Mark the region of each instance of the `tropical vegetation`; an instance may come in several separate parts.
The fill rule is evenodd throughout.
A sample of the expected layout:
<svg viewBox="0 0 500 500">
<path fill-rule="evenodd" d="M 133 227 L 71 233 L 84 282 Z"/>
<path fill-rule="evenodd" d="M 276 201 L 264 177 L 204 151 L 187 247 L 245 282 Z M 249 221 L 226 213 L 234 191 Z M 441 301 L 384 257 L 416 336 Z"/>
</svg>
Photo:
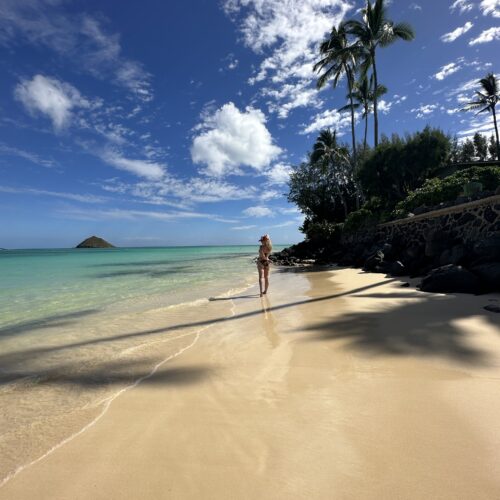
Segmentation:
<svg viewBox="0 0 500 500">
<path fill-rule="evenodd" d="M 319 58 L 313 69 L 318 73 L 317 86 L 319 90 L 330 83 L 335 90 L 344 77 L 347 85 L 346 104 L 338 109 L 339 113 L 349 112 L 350 116 L 351 144 L 341 143 L 335 130 L 325 129 L 320 132 L 304 162 L 294 168 L 290 178 L 288 200 L 296 204 L 306 217 L 302 229 L 308 239 L 332 242 L 343 232 L 353 231 L 398 217 L 405 217 L 416 208 L 450 202 L 461 196 L 475 196 L 483 191 L 495 191 L 500 184 L 500 147 L 496 108 L 500 98 L 500 85 L 498 79 L 491 73 L 479 81 L 476 97 L 462 109 L 480 112 L 491 112 L 495 133 L 489 138 L 479 133 L 462 140 L 452 138 L 439 129 L 428 127 L 412 134 L 387 136 L 379 133 L 379 105 L 381 97 L 388 92 L 387 87 L 379 82 L 377 59 L 378 50 L 399 40 L 412 41 L 416 35 L 408 23 L 395 23 L 387 16 L 387 0 L 367 0 L 360 19 L 348 19 L 333 27 L 328 37 L 319 47 Z M 364 122 L 364 134 L 361 143 L 356 139 L 355 126 L 360 117 Z M 373 115 L 373 147 L 368 143 L 369 117 Z M 483 166 L 471 166 L 471 162 L 483 162 Z"/>
</svg>

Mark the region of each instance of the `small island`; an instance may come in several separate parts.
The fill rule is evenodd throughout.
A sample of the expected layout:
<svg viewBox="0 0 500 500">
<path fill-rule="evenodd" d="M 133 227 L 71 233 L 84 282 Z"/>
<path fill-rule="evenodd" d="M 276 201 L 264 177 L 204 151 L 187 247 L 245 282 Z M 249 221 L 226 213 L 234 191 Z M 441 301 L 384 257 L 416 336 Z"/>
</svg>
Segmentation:
<svg viewBox="0 0 500 500">
<path fill-rule="evenodd" d="M 115 246 L 113 245 L 101 238 L 96 236 L 92 236 L 86 239 L 76 246 L 76 248 L 115 248 Z"/>
</svg>

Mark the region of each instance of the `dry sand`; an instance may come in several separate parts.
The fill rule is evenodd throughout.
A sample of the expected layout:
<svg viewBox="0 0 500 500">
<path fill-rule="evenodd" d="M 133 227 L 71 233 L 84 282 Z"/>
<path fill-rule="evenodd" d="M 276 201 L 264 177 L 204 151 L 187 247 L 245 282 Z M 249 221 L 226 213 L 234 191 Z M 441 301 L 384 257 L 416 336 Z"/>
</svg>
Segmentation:
<svg viewBox="0 0 500 500">
<path fill-rule="evenodd" d="M 356 270 L 274 272 L 268 298 L 248 297 L 254 290 L 232 299 L 232 317 L 217 321 L 198 336 L 186 336 L 183 353 L 161 366 L 155 375 L 115 399 L 103 417 L 87 430 L 14 477 L 0 489 L 1 499 L 397 499 L 500 499 L 500 315 L 483 310 L 488 303 L 500 303 L 500 297 L 426 294 L 400 286 L 401 282 L 378 274 L 366 274 Z"/>
</svg>

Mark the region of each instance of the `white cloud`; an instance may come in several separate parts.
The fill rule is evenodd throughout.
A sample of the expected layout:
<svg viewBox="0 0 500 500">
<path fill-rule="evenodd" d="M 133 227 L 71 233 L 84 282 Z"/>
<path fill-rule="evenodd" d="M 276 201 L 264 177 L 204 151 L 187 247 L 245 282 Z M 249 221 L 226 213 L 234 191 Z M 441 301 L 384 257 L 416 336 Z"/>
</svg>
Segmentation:
<svg viewBox="0 0 500 500">
<path fill-rule="evenodd" d="M 392 102 L 388 102 L 385 100 L 380 100 L 378 103 L 378 111 L 384 114 L 388 114 L 389 113 L 391 109 L 393 104 Z"/>
<path fill-rule="evenodd" d="M 253 229 L 257 227 L 256 225 L 245 225 L 241 226 L 238 226 L 232 227 L 229 229 L 238 231 L 243 230 L 248 230 Z"/>
<path fill-rule="evenodd" d="M 34 76 L 31 80 L 22 80 L 15 88 L 14 92 L 15 98 L 21 102 L 27 110 L 33 113 L 40 113 L 49 117 L 52 121 L 53 125 L 56 130 L 60 130 L 70 123 L 73 108 L 85 108 L 90 106 L 89 101 L 83 98 L 78 90 L 71 85 L 65 82 L 38 74 Z"/>
<path fill-rule="evenodd" d="M 39 155 L 18 148 L 12 147 L 2 143 L 0 143 L 0 154 L 11 156 L 16 156 L 27 160 L 35 164 L 48 168 L 52 168 L 56 166 L 56 162 L 50 159 L 41 158 Z"/>
<path fill-rule="evenodd" d="M 479 6 L 483 13 L 483 15 L 491 15 L 496 18 L 500 18 L 500 0 L 482 0 Z"/>
<path fill-rule="evenodd" d="M 184 180 L 166 174 L 161 180 L 152 182 L 144 181 L 134 184 L 127 184 L 112 178 L 102 186 L 106 191 L 129 195 L 144 203 L 159 205 L 181 206 L 186 207 L 196 203 L 210 203 L 235 200 L 253 199 L 258 197 L 258 190 L 252 186 L 239 186 L 215 179 L 195 177 L 188 180 Z"/>
<path fill-rule="evenodd" d="M 279 163 L 274 165 L 264 173 L 267 178 L 269 185 L 283 185 L 288 183 L 292 169 L 292 167 L 283 163 Z"/>
<path fill-rule="evenodd" d="M 460 65 L 454 62 L 448 64 L 441 67 L 440 71 L 435 74 L 434 78 L 441 81 L 442 80 L 461 69 Z"/>
<path fill-rule="evenodd" d="M 308 134 L 319 131 L 326 128 L 334 128 L 341 136 L 346 128 L 351 126 L 351 118 L 349 113 L 340 113 L 335 109 L 333 110 L 329 110 L 316 114 L 312 119 L 311 123 L 303 128 L 300 134 Z M 355 121 L 358 117 L 358 114 L 355 115 Z"/>
<path fill-rule="evenodd" d="M 270 208 L 262 206 L 253 206 L 255 207 L 250 207 L 244 210 L 243 209 L 243 214 L 247 217 L 270 217 L 275 216 L 273 212 Z"/>
<path fill-rule="evenodd" d="M 421 105 L 421 106 L 417 108 L 413 108 L 410 113 L 416 113 L 416 117 L 419 118 L 424 118 L 431 114 L 438 108 L 438 104 L 429 104 L 425 105 Z"/>
<path fill-rule="evenodd" d="M 469 11 L 473 9 L 474 7 L 474 3 L 468 0 L 455 0 L 450 7 L 451 11 L 458 10 L 459 10 L 461 14 Z"/>
<path fill-rule="evenodd" d="M 84 203 L 101 203 L 106 201 L 104 197 L 87 194 L 79 194 L 63 192 L 58 192 L 46 190 L 42 190 L 33 188 L 15 188 L 4 186 L 0 186 L 0 192 L 10 193 L 15 194 L 27 194 L 45 196 L 54 197 L 76 201 Z"/>
<path fill-rule="evenodd" d="M 87 209 L 83 210 L 75 207 L 66 207 L 61 213 L 62 217 L 84 220 L 132 220 L 151 219 L 161 221 L 171 221 L 187 219 L 207 219 L 221 222 L 234 223 L 234 221 L 224 220 L 219 215 L 215 214 L 186 211 L 155 211 L 137 210 L 112 208 L 104 210 L 92 210 Z"/>
<path fill-rule="evenodd" d="M 213 113 L 205 117 L 203 121 L 196 129 L 202 131 L 194 138 L 191 149 L 191 156 L 194 163 L 206 165 L 204 173 L 211 176 L 221 176 L 241 173 L 241 167 L 251 167 L 258 171 L 262 171 L 266 167 L 283 151 L 273 143 L 272 137 L 265 125 L 266 119 L 263 112 L 250 106 L 241 112 L 231 101 Z"/>
<path fill-rule="evenodd" d="M 308 92 L 307 89 L 313 89 L 316 76 L 312 71 L 313 65 L 318 57 L 318 46 L 333 26 L 338 24 L 353 6 L 352 2 L 345 0 L 224 0 L 224 9 L 237 23 L 242 34 L 244 43 L 256 53 L 265 55 L 257 71 L 250 80 L 251 84 L 264 82 L 263 94 L 271 97 L 270 111 L 277 112 L 282 119 L 293 109 L 310 105 L 319 106 L 317 92 Z M 280 86 L 280 91 L 274 91 L 276 84 Z"/>
<path fill-rule="evenodd" d="M 122 56 L 119 34 L 108 34 L 102 26 L 102 22 L 87 14 L 71 13 L 60 8 L 63 2 L 51 0 L 1 0 L 0 5 L 0 44 L 7 45 L 17 43 L 21 40 L 36 46 L 44 45 L 78 66 L 79 70 L 85 71 L 100 79 L 105 79 L 128 89 L 142 100 L 147 101 L 152 98 L 150 83 L 151 76 L 143 69 L 141 64 Z"/>
<path fill-rule="evenodd" d="M 500 40 L 500 27 L 494 27 L 483 31 L 478 37 L 469 41 L 469 45 L 472 46 L 477 44 L 481 44 L 491 42 L 496 40 Z"/>
<path fill-rule="evenodd" d="M 456 29 L 451 32 L 445 34 L 441 36 L 441 40 L 446 43 L 449 43 L 454 41 L 461 36 L 466 33 L 473 27 L 473 23 L 469 22 L 466 22 L 464 26 L 456 28 Z"/>
<path fill-rule="evenodd" d="M 103 152 L 101 155 L 102 160 L 112 166 L 122 170 L 127 171 L 141 177 L 156 180 L 161 179 L 165 174 L 165 168 L 163 164 L 147 160 L 133 159 L 127 158 L 117 151 L 109 149 Z"/>
<path fill-rule="evenodd" d="M 409 5 L 409 9 L 417 11 L 422 11 L 422 7 L 418 4 L 416 3 L 412 3 Z"/>
</svg>

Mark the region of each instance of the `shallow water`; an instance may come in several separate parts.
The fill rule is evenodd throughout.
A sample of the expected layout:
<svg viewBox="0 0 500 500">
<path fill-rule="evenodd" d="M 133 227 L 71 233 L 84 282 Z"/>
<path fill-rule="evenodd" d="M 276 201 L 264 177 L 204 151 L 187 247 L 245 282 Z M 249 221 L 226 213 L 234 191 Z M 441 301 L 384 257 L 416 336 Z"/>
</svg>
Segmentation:
<svg viewBox="0 0 500 500">
<path fill-rule="evenodd" d="M 256 283 L 256 271 L 253 259 L 258 247 L 226 247 L 156 248 L 98 250 L 35 250 L 1 251 L 0 259 L 0 483 L 18 469 L 40 458 L 50 449 L 79 432 L 101 414 L 117 394 L 145 378 L 160 364 L 192 345 L 214 322 L 231 316 L 233 305 L 231 300 L 210 301 L 210 297 L 227 297 L 241 293 Z"/>
</svg>

